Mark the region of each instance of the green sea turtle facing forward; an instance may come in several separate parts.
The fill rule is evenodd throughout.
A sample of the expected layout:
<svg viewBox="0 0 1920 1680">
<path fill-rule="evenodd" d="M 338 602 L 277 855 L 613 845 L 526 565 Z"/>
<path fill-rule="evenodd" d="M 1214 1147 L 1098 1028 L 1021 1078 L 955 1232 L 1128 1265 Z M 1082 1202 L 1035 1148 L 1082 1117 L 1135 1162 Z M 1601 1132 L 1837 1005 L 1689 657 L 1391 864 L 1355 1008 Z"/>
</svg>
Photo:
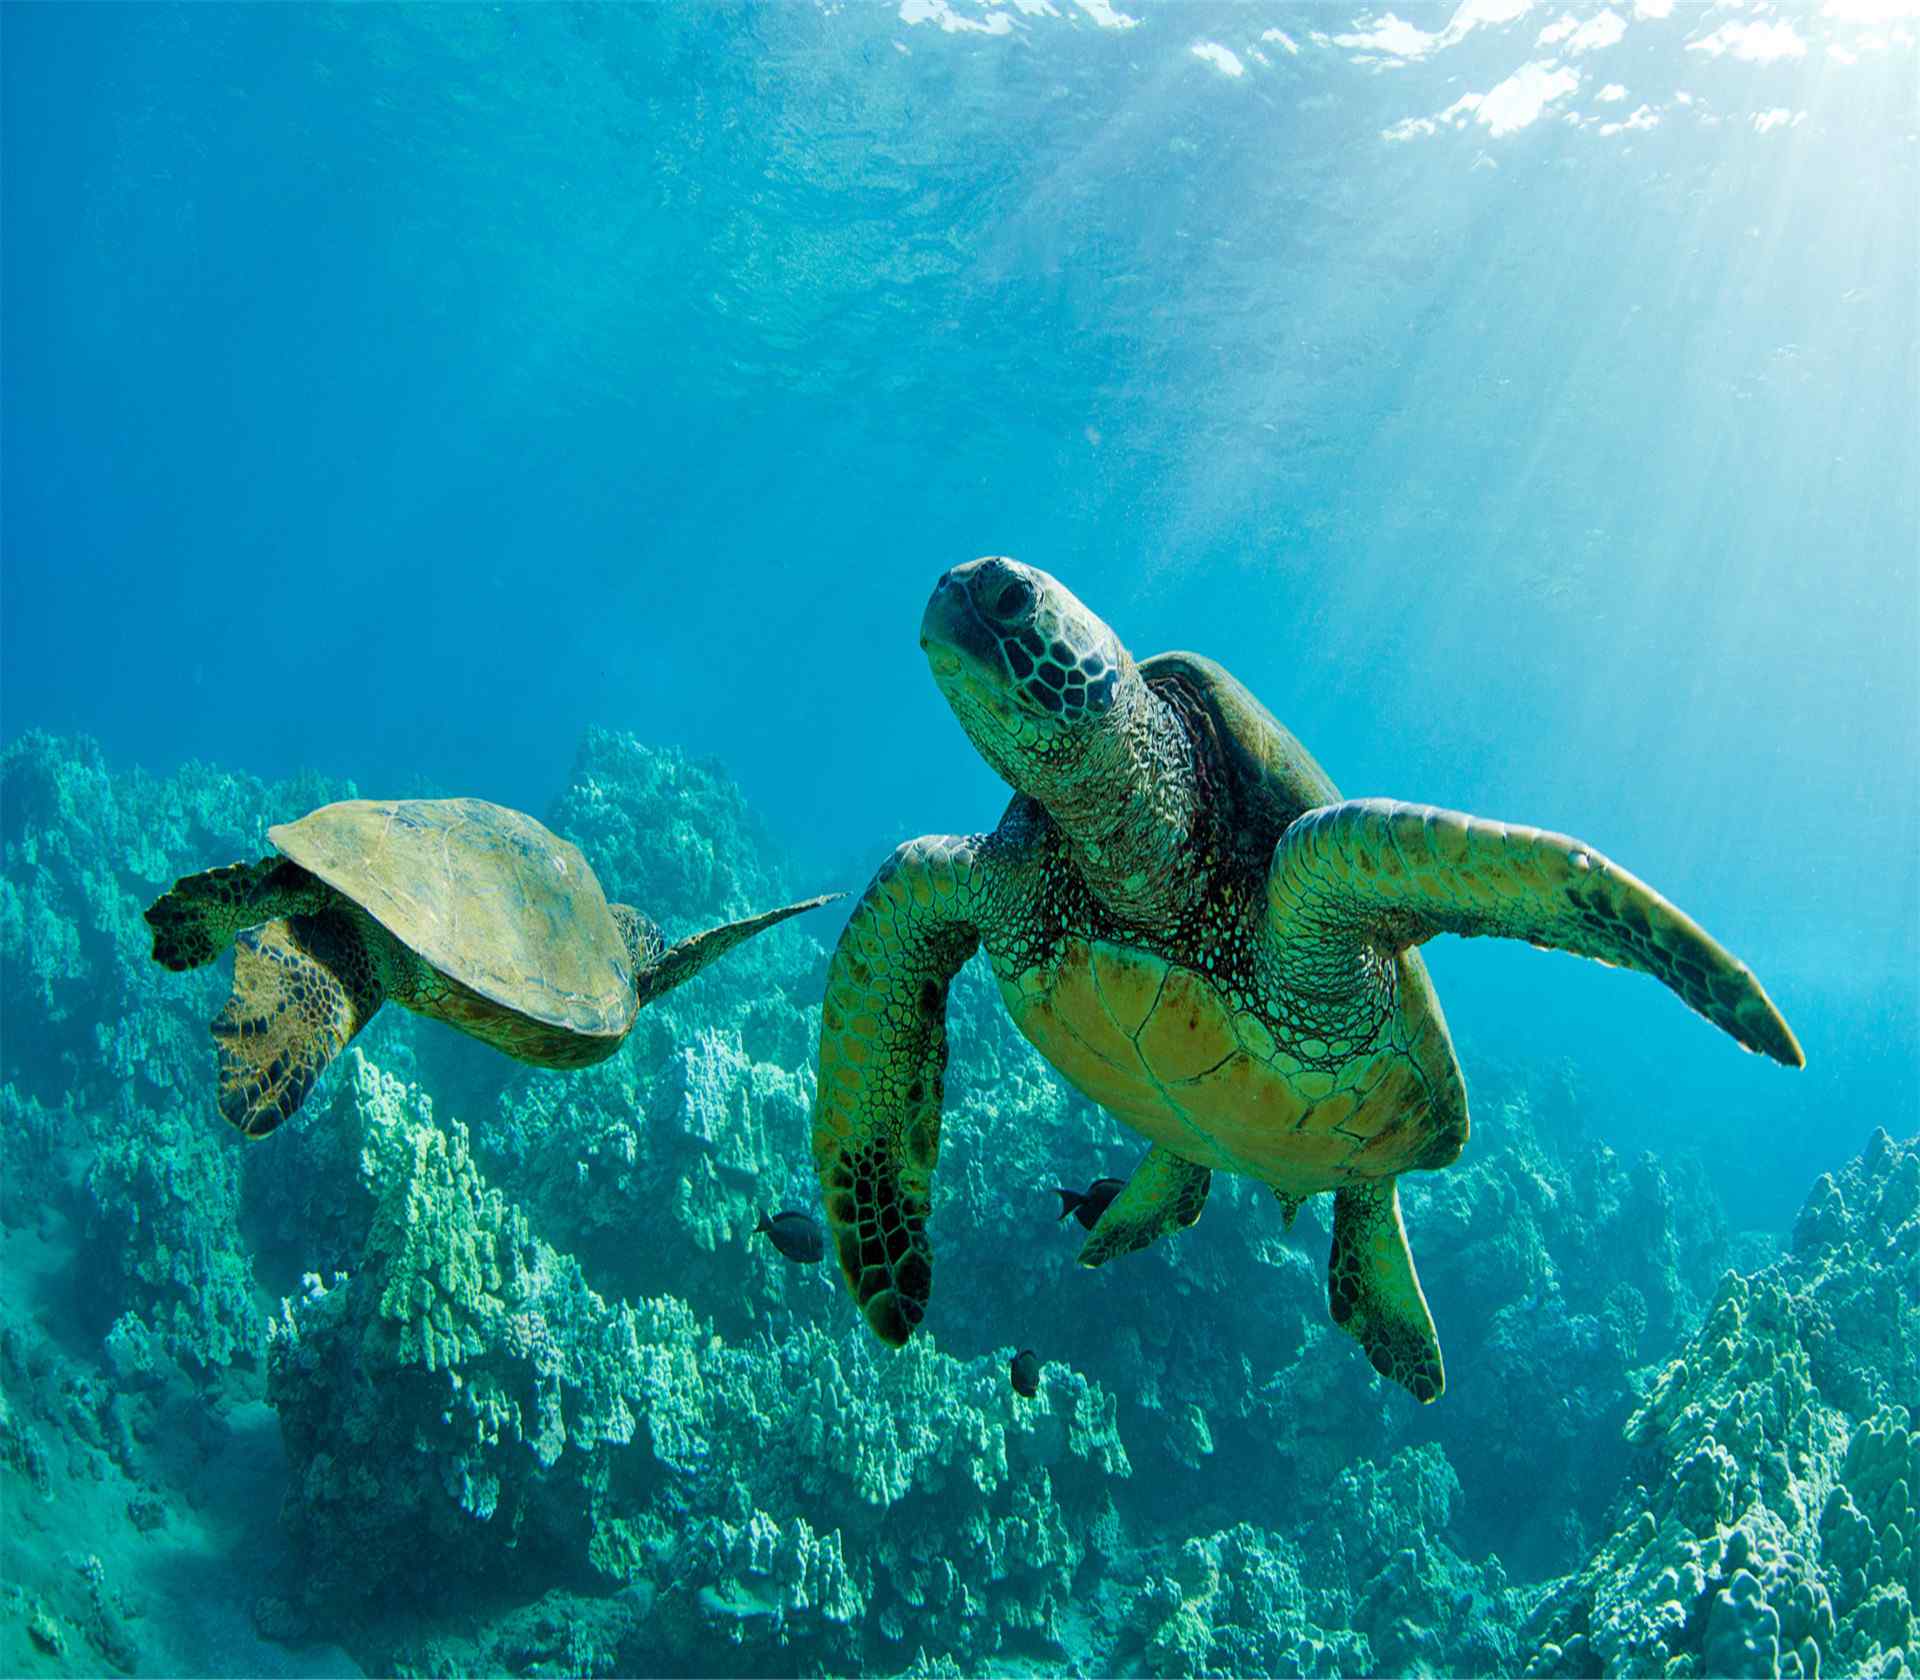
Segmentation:
<svg viewBox="0 0 1920 1680">
<path fill-rule="evenodd" d="M 1334 1192 L 1330 1311 L 1380 1371 L 1428 1402 L 1444 1389 L 1442 1356 L 1400 1220 L 1397 1175 L 1453 1163 L 1468 1137 L 1467 1099 L 1446 1024 L 1416 946 L 1440 933 L 1508 936 L 1650 973 L 1747 1048 L 1800 1067 L 1801 1047 L 1750 972 L 1673 905 L 1590 847 L 1564 836 L 1381 799 L 1344 800 L 1311 755 L 1220 665 L 1186 652 L 1135 662 L 1106 625 L 1047 573 L 989 557 L 947 572 L 929 601 L 920 635 L 937 684 L 975 746 L 1016 793 L 993 833 L 911 840 L 885 863 L 854 912 L 831 961 L 824 1000 L 813 1145 L 841 1267 L 871 1327 L 886 1343 L 904 1344 L 928 1308 L 933 1260 L 925 1228 L 940 1131 L 948 982 L 982 945 L 1016 1026 L 1073 1085 L 1150 1139 L 1153 1146 L 1092 1229 L 1079 1258 L 1095 1266 L 1196 1221 L 1215 1169 L 1249 1174 L 1275 1190 L 1289 1223 L 1306 1197 Z"/>
<path fill-rule="evenodd" d="M 840 895 L 817 897 L 702 932 L 669 947 L 652 921 L 630 905 L 610 904 L 580 851 L 529 816 L 477 799 L 336 802 L 267 832 L 282 855 L 184 877 L 147 910 L 156 962 L 175 972 L 200 967 L 236 943 L 233 995 L 211 1028 L 217 1047 L 220 1112 L 249 1138 L 262 1138 L 296 1112 L 319 1074 L 387 1000 L 448 1024 L 530 1065 L 572 1069 L 602 1061 L 619 1049 L 642 1006 L 690 978 L 747 937 Z"/>
</svg>

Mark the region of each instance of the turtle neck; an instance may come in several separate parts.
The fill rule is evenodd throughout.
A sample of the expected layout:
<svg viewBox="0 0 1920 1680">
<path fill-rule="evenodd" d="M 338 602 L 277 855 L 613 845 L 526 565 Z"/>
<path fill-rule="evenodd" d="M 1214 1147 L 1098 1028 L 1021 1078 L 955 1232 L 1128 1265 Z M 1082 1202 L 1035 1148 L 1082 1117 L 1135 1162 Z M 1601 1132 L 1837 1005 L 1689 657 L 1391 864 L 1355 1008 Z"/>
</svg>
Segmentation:
<svg viewBox="0 0 1920 1680">
<path fill-rule="evenodd" d="M 1134 925 L 1155 925 L 1186 916 L 1204 890 L 1203 872 L 1195 869 L 1192 848 L 1200 823 L 1200 796 L 1194 765 L 1196 742 L 1176 707 L 1148 685 L 1137 666 L 1128 658 L 1110 720 L 1070 767 L 1062 767 L 1033 791 L 1062 834 L 1089 890 L 1119 919 Z"/>
</svg>

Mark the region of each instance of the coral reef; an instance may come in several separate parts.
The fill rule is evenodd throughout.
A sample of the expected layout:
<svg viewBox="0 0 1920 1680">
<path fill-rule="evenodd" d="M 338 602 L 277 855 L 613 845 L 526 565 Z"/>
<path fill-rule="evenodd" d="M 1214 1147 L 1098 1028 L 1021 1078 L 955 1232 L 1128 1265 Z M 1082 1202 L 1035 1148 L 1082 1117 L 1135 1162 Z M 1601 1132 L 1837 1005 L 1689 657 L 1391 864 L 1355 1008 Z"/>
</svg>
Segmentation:
<svg viewBox="0 0 1920 1680">
<path fill-rule="evenodd" d="M 329 1284 L 315 1275 L 273 1323 L 267 1396 L 279 1411 L 297 1484 L 296 1528 L 307 1594 L 404 1590 L 409 1568 L 424 1564 L 454 1579 L 486 1580 L 491 1572 L 538 1573 L 550 1560 L 582 1552 L 595 1533 L 607 1482 L 605 1446 L 631 1442 L 643 1424 L 672 1463 L 674 1440 L 660 1441 L 698 1377 L 684 1353 L 699 1330 L 678 1301 L 611 1309 L 586 1286 L 577 1264 L 553 1252 L 475 1168 L 464 1128 L 437 1129 L 425 1098 L 350 1051 L 349 1086 L 329 1120 L 350 1126 L 371 1218 L 352 1274 Z M 379 1453 L 392 1440 L 409 1444 L 402 1454 Z"/>
<path fill-rule="evenodd" d="M 269 1145 L 246 1147 L 213 1114 L 206 1030 L 227 970 L 166 977 L 148 963 L 141 906 L 176 873 L 263 851 L 266 825 L 347 791 L 308 780 L 270 785 L 196 766 L 164 780 L 110 770 L 95 747 L 29 735 L 0 753 L 0 1257 L 11 1283 L 0 1324 L 0 1669 L 454 1673 L 1471 1672 L 1906 1673 L 1915 1660 L 1920 1152 L 1886 1138 L 1814 1189 L 1787 1244 L 1728 1234 L 1703 1173 L 1683 1158 L 1621 1158 L 1587 1135 L 1584 1100 L 1558 1077 L 1475 1065 L 1476 1136 L 1459 1167 L 1407 1183 L 1407 1217 L 1453 1377 L 1442 1405 L 1416 1409 L 1358 1359 L 1325 1312 L 1326 1206 L 1310 1204 L 1290 1231 L 1260 1187 L 1222 1176 L 1197 1228 L 1090 1274 L 1051 1187 L 1127 1170 L 1144 1145 L 1058 1082 L 1016 1032 L 978 966 L 955 982 L 932 1331 L 896 1354 L 870 1340 L 825 1266 L 795 1266 L 750 1232 L 762 1211 L 815 1205 L 805 1133 L 829 914 L 781 927 L 646 1011 L 619 1056 L 579 1074 L 538 1072 L 388 1010 Z M 790 880 L 737 791 L 716 768 L 596 731 L 547 819 L 581 845 L 613 895 L 641 905 L 672 934 L 837 883 Z M 1013 1393 L 1006 1362 L 1023 1345 L 1045 1361 L 1036 1397 Z"/>
<path fill-rule="evenodd" d="M 1573 1579 L 1550 1597 L 1537 1619 L 1538 1673 L 1713 1675 L 1905 1674 L 1920 1643 L 1920 1553 L 1914 1545 L 1920 1449 L 1913 1418 L 1920 1407 L 1920 1141 L 1899 1144 L 1881 1132 L 1858 1161 L 1817 1183 L 1795 1226 L 1791 1254 L 1752 1277 L 1728 1273 L 1705 1320 L 1626 1425 L 1638 1449 L 1634 1485 L 1614 1513 L 1613 1531 Z"/>
<path fill-rule="evenodd" d="M 1410 1184 L 1405 1203 L 1450 1367 L 1472 1376 L 1450 1389 L 1447 1406 L 1419 1419 L 1420 1437 L 1440 1441 L 1467 1486 L 1494 1490 L 1523 1481 L 1537 1494 L 1523 1512 L 1463 1506 L 1461 1527 L 1475 1549 L 1496 1546 L 1515 1571 L 1533 1578 L 1572 1566 L 1585 1548 L 1628 1463 L 1622 1428 L 1651 1375 L 1694 1321 L 1728 1254 L 1727 1232 L 1694 1161 L 1623 1160 L 1606 1146 L 1579 1136 L 1554 1145 L 1534 1120 L 1525 1088 L 1492 1078 L 1471 1154 L 1455 1171 Z"/>
<path fill-rule="evenodd" d="M 349 1084 L 359 1168 L 372 1208 L 364 1247 L 350 1274 L 330 1286 L 315 1277 L 274 1323 L 268 1393 L 282 1419 L 292 1472 L 302 1611 L 330 1624 L 408 1594 L 419 1569 L 477 1590 L 560 1586 L 598 1573 L 612 1587 L 650 1594 L 655 1654 L 690 1662 L 711 1643 L 815 1648 L 822 1660 L 855 1657 L 866 1637 L 990 1655 L 1007 1639 L 1058 1643 L 1052 1628 L 1095 1531 L 1110 1514 L 1109 1481 L 1129 1473 L 1110 1398 L 1078 1374 L 1052 1367 L 1035 1401 L 1018 1400 L 995 1368 L 922 1349 L 878 1367 L 863 1337 L 813 1327 L 730 1347 L 676 1298 L 609 1304 L 587 1286 L 577 1262 L 553 1250 L 475 1166 L 464 1126 L 441 1131 L 425 1098 L 354 1054 Z"/>
<path fill-rule="evenodd" d="M 109 773 L 98 747 L 29 733 L 0 752 L 0 1009 L 10 1026 L 2 1061 L 9 1124 L 0 1128 L 0 1194 L 66 1200 L 86 1224 L 87 1286 L 77 1291 L 101 1329 L 127 1311 L 135 1313 L 190 1367 L 215 1369 L 256 1356 L 263 1344 L 250 1258 L 237 1230 L 241 1150 L 211 1116 L 207 1095 L 211 1055 L 204 1030 L 229 982 L 224 967 L 182 977 L 166 975 L 149 961 L 150 934 L 139 913 L 161 887 L 210 861 L 264 854 L 266 826 L 348 792 L 310 777 L 272 786 L 194 765 L 165 780 Z"/>
<path fill-rule="evenodd" d="M 1497 1558 L 1472 1566 L 1442 1540 L 1461 1492 L 1458 1481 L 1438 1446 L 1406 1448 L 1384 1464 L 1358 1463 L 1337 1476 L 1323 1505 L 1290 1536 L 1241 1523 L 1222 1533 L 1188 1539 L 1155 1567 L 1132 1601 L 1112 1654 L 1117 1665 L 1135 1661 L 1155 1675 L 1513 1672 L 1522 1595 L 1512 1589 Z"/>
</svg>

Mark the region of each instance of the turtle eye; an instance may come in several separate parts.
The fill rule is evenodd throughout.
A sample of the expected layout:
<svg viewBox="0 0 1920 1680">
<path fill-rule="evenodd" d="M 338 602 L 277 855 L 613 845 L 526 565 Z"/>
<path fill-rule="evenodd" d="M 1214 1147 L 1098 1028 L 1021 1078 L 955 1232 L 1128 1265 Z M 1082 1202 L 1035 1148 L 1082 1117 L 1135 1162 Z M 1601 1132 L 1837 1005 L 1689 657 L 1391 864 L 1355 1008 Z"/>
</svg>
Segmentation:
<svg viewBox="0 0 1920 1680">
<path fill-rule="evenodd" d="M 1006 620 L 1023 613 L 1032 605 L 1034 594 L 1032 586 L 1023 578 L 1016 576 L 1006 583 L 995 598 L 992 609 L 997 617 Z"/>
</svg>

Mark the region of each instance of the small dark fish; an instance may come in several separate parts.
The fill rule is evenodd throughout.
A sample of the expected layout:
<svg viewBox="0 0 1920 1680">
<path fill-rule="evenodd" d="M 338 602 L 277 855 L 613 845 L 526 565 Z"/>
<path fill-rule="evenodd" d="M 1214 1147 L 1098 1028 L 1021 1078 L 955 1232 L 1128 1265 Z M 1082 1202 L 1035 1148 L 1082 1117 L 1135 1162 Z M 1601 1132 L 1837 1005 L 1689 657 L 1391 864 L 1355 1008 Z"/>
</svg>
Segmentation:
<svg viewBox="0 0 1920 1680">
<path fill-rule="evenodd" d="M 810 1215 L 796 1211 L 783 1211 L 768 1219 L 763 1213 L 755 1228 L 755 1234 L 766 1233 L 779 1254 L 798 1264 L 817 1264 L 823 1257 L 825 1250 L 824 1234 L 819 1223 Z"/>
<path fill-rule="evenodd" d="M 1031 1349 L 1023 1349 L 1010 1361 L 1010 1377 L 1012 1386 L 1016 1393 L 1028 1398 L 1036 1397 L 1038 1391 L 1041 1363 L 1037 1354 Z"/>
<path fill-rule="evenodd" d="M 1126 1181 L 1113 1178 L 1102 1178 L 1094 1181 L 1084 1193 L 1057 1186 L 1055 1193 L 1061 1197 L 1062 1207 L 1058 1218 L 1063 1221 L 1070 1215 L 1076 1217 L 1085 1229 L 1092 1230 L 1104 1211 L 1124 1187 Z"/>
</svg>

